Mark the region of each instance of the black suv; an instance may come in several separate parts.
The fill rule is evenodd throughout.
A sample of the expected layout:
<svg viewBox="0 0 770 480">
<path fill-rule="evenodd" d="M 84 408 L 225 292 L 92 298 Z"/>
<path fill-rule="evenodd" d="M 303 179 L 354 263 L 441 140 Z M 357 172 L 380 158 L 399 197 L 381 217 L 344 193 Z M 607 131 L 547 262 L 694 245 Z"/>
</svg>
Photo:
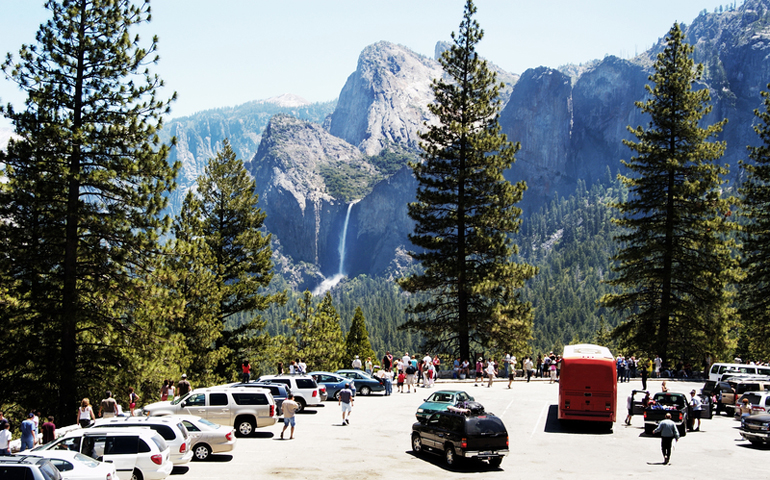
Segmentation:
<svg viewBox="0 0 770 480">
<path fill-rule="evenodd" d="M 427 451 L 442 454 L 448 466 L 453 466 L 461 459 L 470 459 L 487 460 L 491 466 L 498 467 L 509 451 L 509 441 L 507 431 L 501 419 L 490 413 L 475 415 L 468 415 L 449 411 L 433 413 L 426 421 L 414 423 L 412 427 L 412 450 L 417 453 Z"/>
<path fill-rule="evenodd" d="M 48 459 L 31 456 L 26 456 L 20 454 L 15 456 L 10 456 L 0 457 L 0 478 L 10 480 L 61 480 L 62 476 L 59 472 Z"/>
</svg>

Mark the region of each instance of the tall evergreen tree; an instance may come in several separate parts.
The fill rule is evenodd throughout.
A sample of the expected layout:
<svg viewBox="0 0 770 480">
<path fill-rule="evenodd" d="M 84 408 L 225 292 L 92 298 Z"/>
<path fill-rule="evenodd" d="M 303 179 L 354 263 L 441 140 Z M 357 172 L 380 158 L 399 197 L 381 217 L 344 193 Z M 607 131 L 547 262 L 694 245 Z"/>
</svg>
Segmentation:
<svg viewBox="0 0 770 480">
<path fill-rule="evenodd" d="M 407 308 L 410 318 L 402 328 L 423 332 L 428 350 L 469 358 L 471 345 L 487 347 L 503 336 L 526 340 L 530 337 L 532 317 L 530 305 L 520 300 L 520 291 L 525 281 L 537 273 L 533 266 L 513 262 L 512 258 L 519 251 L 510 236 L 519 231 L 521 210 L 516 205 L 521 199 L 526 186 L 523 181 L 513 185 L 504 179 L 503 174 L 514 162 L 519 145 L 508 141 L 498 123 L 501 106 L 498 95 L 502 86 L 485 61 L 478 57 L 476 46 L 483 37 L 483 31 L 473 17 L 477 8 L 467 0 L 458 35 L 452 34 L 453 44 L 439 59 L 449 80 L 435 79 L 432 85 L 435 101 L 427 107 L 438 119 L 437 125 L 426 125 L 427 131 L 421 134 L 422 162 L 410 164 L 418 182 L 417 201 L 408 205 L 408 214 L 417 224 L 409 239 L 419 250 L 409 254 L 421 263 L 425 271 L 400 279 L 400 286 L 407 292 L 428 292 L 430 297 Z"/>
<path fill-rule="evenodd" d="M 360 306 L 357 306 L 352 320 L 351 326 L 345 339 L 345 349 L 346 355 L 343 359 L 343 365 L 347 367 L 349 363 L 358 355 L 363 363 L 365 359 L 370 357 L 376 359 L 376 355 L 371 346 L 366 325 L 366 320 Z"/>
<path fill-rule="evenodd" d="M 167 165 L 168 146 L 160 144 L 156 133 L 170 102 L 156 99 L 155 92 L 163 83 L 146 68 L 157 61 L 155 37 L 146 48 L 130 31 L 151 18 L 148 0 L 137 6 L 130 0 L 50 0 L 45 4 L 52 16 L 37 32 L 36 45 L 21 47 L 18 62 L 9 55 L 2 68 L 27 94 L 26 106 L 19 112 L 8 106 L 2 113 L 13 122 L 18 140 L 12 140 L 4 159 L 8 181 L 1 198 L 0 267 L 14 280 L 12 296 L 24 306 L 6 324 L 5 335 L 14 342 L 6 342 L 4 350 L 17 352 L 14 363 L 0 365 L 7 379 L 0 394 L 14 391 L 14 397 L 67 418 L 76 408 L 77 400 L 108 387 L 117 388 L 122 368 L 145 349 L 134 349 L 136 340 L 156 342 L 155 354 L 164 354 L 161 338 L 145 334 L 152 331 L 151 317 L 163 318 L 167 313 L 159 310 L 148 316 L 144 302 L 153 294 L 147 282 L 158 238 L 169 225 L 159 215 L 167 203 L 163 194 L 173 188 L 178 165 Z"/>
<path fill-rule="evenodd" d="M 747 358 L 768 358 L 770 354 L 770 160 L 770 93 L 764 90 L 761 94 L 763 99 L 764 111 L 755 110 L 755 114 L 761 122 L 753 127 L 763 144 L 757 147 L 749 147 L 750 157 L 753 163 L 742 163 L 742 167 L 747 173 L 745 181 L 741 188 L 742 204 L 742 214 L 747 220 L 742 233 L 743 240 L 742 249 L 743 256 L 742 263 L 745 275 L 740 287 L 740 299 L 742 324 L 741 335 L 744 340 L 741 344 L 746 346 L 747 351 L 739 352 Z"/>
<path fill-rule="evenodd" d="M 255 181 L 247 172 L 242 161 L 238 159 L 229 142 L 225 140 L 222 148 L 215 158 L 209 160 L 203 175 L 199 177 L 197 193 L 186 198 L 178 224 L 177 233 L 189 228 L 191 237 L 185 246 L 192 247 L 196 258 L 189 258 L 189 252 L 180 252 L 193 262 L 209 262 L 205 267 L 210 273 L 197 278 L 191 278 L 189 282 L 209 282 L 208 274 L 213 285 L 201 289 L 198 284 L 198 293 L 187 298 L 188 305 L 207 310 L 206 316 L 215 314 L 218 318 L 209 328 L 220 329 L 219 334 L 212 334 L 213 345 L 211 361 L 217 361 L 212 371 L 221 379 L 229 379 L 242 359 L 256 360 L 259 353 L 270 341 L 264 330 L 265 323 L 258 314 L 239 326 L 234 321 L 236 314 L 264 310 L 274 303 L 284 304 L 285 292 L 262 294 L 259 290 L 268 287 L 273 276 L 271 256 L 270 236 L 261 232 L 266 215 L 257 207 L 258 197 L 255 192 Z M 202 305 L 201 293 L 217 299 L 216 312 L 212 311 L 213 305 Z M 200 319 L 189 318 L 194 323 L 199 323 Z"/>
<path fill-rule="evenodd" d="M 727 239 L 734 226 L 729 220 L 730 200 L 722 197 L 721 190 L 728 169 L 717 164 L 725 149 L 724 142 L 708 141 L 720 132 L 726 120 L 704 127 L 699 126 L 701 119 L 711 111 L 708 89 L 693 90 L 694 83 L 700 79 L 703 71 L 702 65 L 695 66 L 691 57 L 693 48 L 684 42 L 680 26 L 676 23 L 667 34 L 665 50 L 659 54 L 647 89 L 650 99 L 635 104 L 652 119 L 647 127 L 628 128 L 639 140 L 623 142 L 638 155 L 623 163 L 633 176 L 619 176 L 629 190 L 628 199 L 615 205 L 622 216 L 614 221 L 624 230 L 615 239 L 622 246 L 614 258 L 616 277 L 608 282 L 620 292 L 603 296 L 602 305 L 627 313 L 627 319 L 613 332 L 623 346 L 652 355 L 659 354 L 664 361 L 681 358 L 699 360 L 710 354 L 718 358 L 728 347 L 728 331 L 735 317 L 728 286 L 738 278 L 737 263 L 731 255 L 732 242 Z"/>
<path fill-rule="evenodd" d="M 304 359 L 309 369 L 334 371 L 343 367 L 343 357 L 345 353 L 345 343 L 340 323 L 340 318 L 334 306 L 331 294 L 327 292 L 322 300 L 318 305 L 314 305 L 313 296 L 307 289 L 298 301 L 297 309 L 289 312 L 289 317 L 283 321 L 291 328 L 292 336 L 287 339 L 289 349 L 296 353 L 296 357 Z"/>
</svg>

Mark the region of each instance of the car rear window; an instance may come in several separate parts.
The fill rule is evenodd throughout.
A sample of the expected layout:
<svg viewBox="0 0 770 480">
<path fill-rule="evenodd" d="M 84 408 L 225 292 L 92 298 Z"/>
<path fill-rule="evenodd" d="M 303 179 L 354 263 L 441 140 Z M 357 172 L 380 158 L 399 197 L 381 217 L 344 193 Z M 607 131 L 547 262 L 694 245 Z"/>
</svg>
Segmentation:
<svg viewBox="0 0 770 480">
<path fill-rule="evenodd" d="M 269 405 L 266 395 L 259 393 L 234 393 L 232 394 L 236 404 L 241 405 Z"/>
<path fill-rule="evenodd" d="M 47 480 L 54 480 L 62 478 L 56 469 L 50 462 L 45 460 L 46 459 L 41 459 L 37 464 L 41 472 L 46 479 Z"/>
<path fill-rule="evenodd" d="M 500 433 L 506 431 L 505 427 L 501 420 L 497 417 L 482 415 L 483 416 L 469 417 L 466 422 L 467 432 L 470 435 L 491 435 Z"/>
<path fill-rule="evenodd" d="M 106 441 L 104 455 L 114 454 L 136 454 L 138 451 L 138 436 L 108 436 Z"/>
<path fill-rule="evenodd" d="M 169 447 L 163 438 L 160 435 L 156 434 L 151 437 L 153 442 L 156 444 L 160 451 L 164 451 Z"/>
<path fill-rule="evenodd" d="M 302 389 L 312 389 L 317 388 L 317 385 L 315 381 L 311 379 L 298 379 L 296 380 L 297 384 L 297 388 Z"/>
<path fill-rule="evenodd" d="M 744 398 L 748 399 L 749 403 L 753 405 L 757 405 L 760 403 L 761 399 L 762 398 L 760 394 L 754 393 L 745 393 L 742 398 Z"/>
</svg>

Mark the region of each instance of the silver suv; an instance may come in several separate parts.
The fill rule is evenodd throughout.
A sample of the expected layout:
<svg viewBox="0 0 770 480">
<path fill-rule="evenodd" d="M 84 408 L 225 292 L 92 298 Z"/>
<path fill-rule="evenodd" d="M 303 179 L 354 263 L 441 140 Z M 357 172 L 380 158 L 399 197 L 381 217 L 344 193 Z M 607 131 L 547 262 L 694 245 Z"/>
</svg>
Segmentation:
<svg viewBox="0 0 770 480">
<path fill-rule="evenodd" d="M 253 434 L 256 428 L 274 425 L 277 420 L 275 402 L 269 390 L 257 388 L 223 386 L 217 387 L 197 389 L 170 402 L 159 402 L 148 405 L 142 409 L 145 414 L 151 416 L 174 415 L 195 415 L 206 419 L 214 423 L 226 426 L 233 426 L 238 434 L 245 436 Z"/>
<path fill-rule="evenodd" d="M 264 383 L 276 383 L 286 385 L 290 390 L 299 406 L 298 411 L 302 412 L 306 406 L 316 406 L 322 404 L 319 388 L 313 377 L 303 374 L 284 374 L 282 375 L 264 375 L 258 378 L 255 382 Z"/>
</svg>

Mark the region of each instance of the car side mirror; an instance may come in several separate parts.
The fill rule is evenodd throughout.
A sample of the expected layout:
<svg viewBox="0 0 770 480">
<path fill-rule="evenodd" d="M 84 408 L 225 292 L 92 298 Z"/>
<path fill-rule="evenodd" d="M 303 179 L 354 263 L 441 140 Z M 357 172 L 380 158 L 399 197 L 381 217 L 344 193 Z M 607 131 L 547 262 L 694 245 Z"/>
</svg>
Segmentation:
<svg viewBox="0 0 770 480">
<path fill-rule="evenodd" d="M 186 401 L 182 401 L 180 405 L 183 408 L 187 406 L 187 402 Z"/>
</svg>

